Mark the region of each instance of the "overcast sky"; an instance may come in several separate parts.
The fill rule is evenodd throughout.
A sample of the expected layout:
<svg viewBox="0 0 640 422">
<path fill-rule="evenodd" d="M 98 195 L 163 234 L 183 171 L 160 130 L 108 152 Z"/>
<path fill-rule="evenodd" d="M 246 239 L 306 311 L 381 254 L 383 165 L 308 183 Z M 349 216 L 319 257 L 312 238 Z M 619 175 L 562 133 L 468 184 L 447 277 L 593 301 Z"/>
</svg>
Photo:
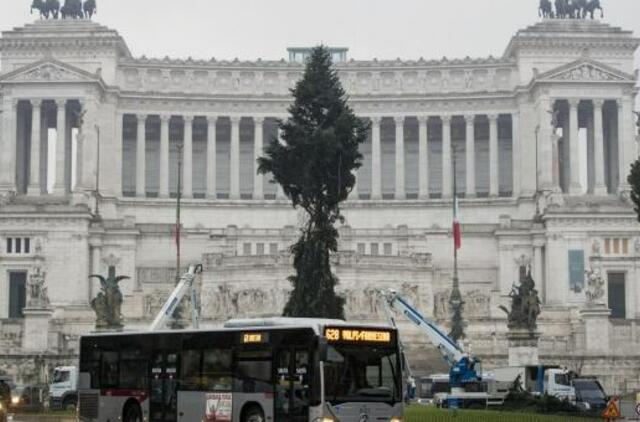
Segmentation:
<svg viewBox="0 0 640 422">
<path fill-rule="evenodd" d="M 96 21 L 120 32 L 135 56 L 146 55 L 150 57 L 204 58 L 231 59 L 277 59 L 285 57 L 287 46 L 307 46 L 322 43 L 350 48 L 350 57 L 358 59 L 394 59 L 398 57 L 405 59 L 452 57 L 501 55 L 511 37 L 516 31 L 537 21 L 537 0 L 233 0 L 99 0 Z M 605 22 L 631 30 L 640 36 L 640 0 L 601 0 L 605 11 Z M 6 30 L 33 20 L 37 17 L 29 14 L 30 0 L 0 0 L 0 29 Z"/>
</svg>

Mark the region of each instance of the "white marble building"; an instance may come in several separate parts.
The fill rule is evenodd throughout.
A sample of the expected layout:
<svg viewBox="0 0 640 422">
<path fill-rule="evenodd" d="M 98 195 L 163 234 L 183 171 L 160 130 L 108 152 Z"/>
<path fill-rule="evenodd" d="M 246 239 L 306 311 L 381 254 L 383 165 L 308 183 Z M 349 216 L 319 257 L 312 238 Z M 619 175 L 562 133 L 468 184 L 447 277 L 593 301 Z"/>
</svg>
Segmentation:
<svg viewBox="0 0 640 422">
<path fill-rule="evenodd" d="M 530 266 L 542 297 L 543 311 L 539 322 L 541 359 L 602 376 L 612 393 L 640 386 L 640 227 L 628 199 L 627 172 L 638 153 L 633 106 L 636 94 L 633 55 L 640 42 L 632 33 L 598 21 L 542 21 L 515 34 L 501 57 L 406 61 L 350 60 L 345 49 L 336 49 L 337 67 L 356 114 L 371 121 L 371 138 L 361 147 L 364 158 L 355 193 L 345 206 L 346 224 L 340 228 L 340 252 L 333 258 L 350 319 L 380 320 L 372 293 L 379 287 L 393 287 L 404 292 L 424 313 L 446 325 L 452 273 L 452 159 L 456 157 L 463 228 L 460 272 L 470 344 L 490 364 L 506 362 L 506 318 L 498 306 L 505 303 L 522 266 Z M 289 285 L 290 259 L 286 249 L 296 239 L 299 217 L 269 178 L 255 175 L 255 159 L 277 134 L 276 118 L 285 118 L 290 88 L 301 75 L 300 50 L 292 50 L 289 61 L 242 61 L 150 59 L 132 56 L 124 39 L 115 31 L 95 23 L 82 21 L 41 21 L 1 33 L 0 48 L 0 356 L 10 372 L 44 352 L 50 362 L 74 357 L 77 335 L 93 329 L 93 313 L 88 304 L 99 288 L 87 276 L 112 270 L 133 277 L 122 283 L 127 328 L 146 326 L 171 288 L 175 271 L 174 221 L 179 143 L 184 150 L 183 262 L 204 262 L 201 290 L 205 325 L 214 325 L 230 316 L 274 315 L 281 311 Z M 597 268 L 605 279 L 605 299 L 612 311 L 592 324 L 585 314 L 584 271 Z M 27 279 L 39 269 L 44 272 L 51 304 L 47 311 L 24 310 Z M 415 366 L 427 373 L 433 351 L 420 334 L 405 326 Z"/>
</svg>

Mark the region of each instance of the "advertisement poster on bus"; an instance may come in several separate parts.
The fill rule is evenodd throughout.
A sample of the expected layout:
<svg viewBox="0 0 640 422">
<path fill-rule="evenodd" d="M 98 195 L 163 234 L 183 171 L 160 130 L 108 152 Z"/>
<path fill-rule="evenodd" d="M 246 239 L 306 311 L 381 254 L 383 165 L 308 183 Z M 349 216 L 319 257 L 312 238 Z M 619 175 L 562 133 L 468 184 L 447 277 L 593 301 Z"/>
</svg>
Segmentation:
<svg viewBox="0 0 640 422">
<path fill-rule="evenodd" d="M 206 409 L 205 416 L 207 422 L 231 422 L 232 418 L 232 393 L 206 393 Z"/>
</svg>

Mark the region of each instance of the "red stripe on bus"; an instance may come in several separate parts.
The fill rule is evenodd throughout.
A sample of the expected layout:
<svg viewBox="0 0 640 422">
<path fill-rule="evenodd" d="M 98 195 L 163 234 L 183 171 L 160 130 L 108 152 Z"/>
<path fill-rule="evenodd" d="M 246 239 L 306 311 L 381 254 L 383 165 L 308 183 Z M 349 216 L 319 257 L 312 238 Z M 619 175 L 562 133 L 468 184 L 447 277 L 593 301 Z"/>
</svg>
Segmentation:
<svg viewBox="0 0 640 422">
<path fill-rule="evenodd" d="M 144 402 L 148 398 L 149 394 L 148 392 L 143 390 L 129 389 L 102 389 L 101 392 L 101 396 L 114 397 L 132 397 L 136 398 L 140 403 Z"/>
</svg>

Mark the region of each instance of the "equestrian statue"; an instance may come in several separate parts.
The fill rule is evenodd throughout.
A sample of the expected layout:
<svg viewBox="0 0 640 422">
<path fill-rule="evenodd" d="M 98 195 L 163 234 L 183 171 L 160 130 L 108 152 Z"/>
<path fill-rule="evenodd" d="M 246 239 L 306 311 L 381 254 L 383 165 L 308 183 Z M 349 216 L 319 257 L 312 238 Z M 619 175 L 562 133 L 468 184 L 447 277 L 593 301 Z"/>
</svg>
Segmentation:
<svg viewBox="0 0 640 422">
<path fill-rule="evenodd" d="M 600 10 L 600 18 L 604 18 L 604 12 L 600 2 L 600 0 L 555 0 L 554 4 L 552 4 L 551 0 L 540 0 L 539 4 L 538 15 L 543 18 L 547 19 L 551 18 L 562 19 L 586 19 L 588 16 L 591 19 L 595 19 L 595 14 L 596 10 Z"/>
<path fill-rule="evenodd" d="M 32 0 L 31 11 L 32 15 L 34 9 L 39 11 L 41 19 L 60 19 L 91 19 L 97 12 L 97 5 L 96 0 L 84 0 L 84 4 L 82 0 L 64 0 L 64 4 L 61 6 L 59 0 Z"/>
</svg>

